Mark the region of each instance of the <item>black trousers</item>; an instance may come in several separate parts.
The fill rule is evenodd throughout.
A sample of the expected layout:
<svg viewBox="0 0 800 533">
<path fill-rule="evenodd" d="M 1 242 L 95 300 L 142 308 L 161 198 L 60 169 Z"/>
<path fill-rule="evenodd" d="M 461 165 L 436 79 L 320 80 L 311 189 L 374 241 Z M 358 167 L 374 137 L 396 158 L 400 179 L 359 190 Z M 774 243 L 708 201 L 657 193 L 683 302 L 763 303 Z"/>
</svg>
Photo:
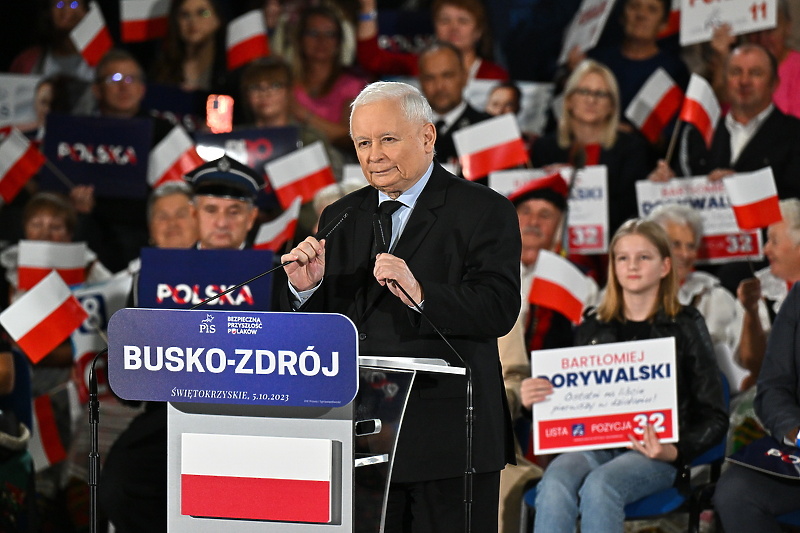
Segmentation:
<svg viewBox="0 0 800 533">
<path fill-rule="evenodd" d="M 465 533 L 464 479 L 461 477 L 410 483 L 393 483 L 390 488 L 386 516 L 385 533 Z M 471 529 L 474 533 L 498 531 L 499 471 L 473 475 L 473 492 Z"/>
</svg>

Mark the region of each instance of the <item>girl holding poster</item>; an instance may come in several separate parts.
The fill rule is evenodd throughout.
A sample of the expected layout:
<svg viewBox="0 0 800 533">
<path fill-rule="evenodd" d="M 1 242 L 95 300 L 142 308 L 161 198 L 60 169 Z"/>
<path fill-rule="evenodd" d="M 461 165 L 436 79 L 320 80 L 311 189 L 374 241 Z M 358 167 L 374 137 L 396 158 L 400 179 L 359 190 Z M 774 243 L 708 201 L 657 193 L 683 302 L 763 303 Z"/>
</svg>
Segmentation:
<svg viewBox="0 0 800 533">
<path fill-rule="evenodd" d="M 725 438 L 728 424 L 721 381 L 708 331 L 699 312 L 678 302 L 676 276 L 672 266 L 670 243 L 664 230 L 657 223 L 633 219 L 623 224 L 613 237 L 610 246 L 609 280 L 603 299 L 597 309 L 587 312 L 576 332 L 576 345 L 600 344 L 666 337 L 675 337 L 679 428 L 680 440 L 673 444 L 661 443 L 652 425 L 644 426 L 642 436 L 630 435 L 629 447 L 565 453 L 555 458 L 547 468 L 537 490 L 535 531 L 572 532 L 580 515 L 583 531 L 618 533 L 623 530 L 624 505 L 681 482 L 688 482 L 690 461 Z M 526 408 L 545 398 L 540 391 L 548 389 L 540 377 L 523 381 L 522 396 Z"/>
</svg>

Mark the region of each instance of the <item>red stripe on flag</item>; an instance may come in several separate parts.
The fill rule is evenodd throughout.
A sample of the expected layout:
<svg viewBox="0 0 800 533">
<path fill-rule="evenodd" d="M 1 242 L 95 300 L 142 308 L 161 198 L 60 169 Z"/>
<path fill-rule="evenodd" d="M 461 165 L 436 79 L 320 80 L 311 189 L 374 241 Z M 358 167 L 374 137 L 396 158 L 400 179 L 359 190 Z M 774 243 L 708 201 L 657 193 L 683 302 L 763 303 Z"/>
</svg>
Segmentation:
<svg viewBox="0 0 800 533">
<path fill-rule="evenodd" d="M 68 337 L 88 316 L 80 304 L 71 294 L 63 303 L 27 333 L 17 340 L 18 344 L 33 363 L 37 363 Z"/>
<path fill-rule="evenodd" d="M 161 17 L 159 18 L 128 21 L 123 21 L 121 27 L 121 40 L 124 42 L 132 42 L 145 41 L 165 37 L 168 29 L 168 17 Z"/>
<path fill-rule="evenodd" d="M 682 91 L 678 86 L 674 86 L 667 91 L 655 107 L 642 126 L 640 130 L 651 143 L 655 143 L 658 139 L 662 131 L 678 110 L 679 110 L 684 96 Z"/>
<path fill-rule="evenodd" d="M 527 163 L 529 161 L 527 152 L 521 139 L 518 138 L 506 143 L 494 146 L 485 150 L 465 155 L 461 158 L 462 170 L 464 177 L 470 180 L 475 180 L 488 175 L 492 171 L 500 170 Z"/>
<path fill-rule="evenodd" d="M 107 27 L 103 26 L 98 33 L 86 46 L 81 52 L 87 64 L 92 67 L 96 66 L 104 54 L 113 47 L 113 42 Z"/>
<path fill-rule="evenodd" d="M 34 398 L 34 408 L 36 419 L 37 429 L 43 450 L 50 464 L 55 464 L 66 459 L 67 454 L 64 448 L 55 418 L 55 416 L 52 406 L 52 398 L 48 395 L 43 395 Z"/>
<path fill-rule="evenodd" d="M 295 197 L 301 196 L 303 204 L 312 200 L 315 193 L 320 189 L 335 182 L 334 176 L 330 167 L 325 167 L 317 171 L 285 185 L 275 191 L 283 209 L 288 209 Z"/>
<path fill-rule="evenodd" d="M 71 285 L 85 282 L 85 268 L 63 269 L 23 266 L 18 266 L 18 289 L 23 290 L 28 290 L 32 288 L 51 272 L 55 269 L 66 284 Z"/>
<path fill-rule="evenodd" d="M 40 151 L 33 146 L 31 145 L 4 176 L 0 177 L 0 195 L 5 203 L 10 203 L 29 179 L 36 174 L 44 163 L 45 158 Z"/>
<path fill-rule="evenodd" d="M 330 483 L 326 481 L 271 479 L 181 474 L 181 514 L 195 516 L 299 522 L 326 523 L 330 522 Z"/>
<path fill-rule="evenodd" d="M 680 10 L 672 10 L 669 15 L 666 27 L 658 34 L 657 38 L 662 39 L 678 33 L 680 29 Z"/>
<path fill-rule="evenodd" d="M 199 155 L 193 147 L 182 154 L 166 172 L 159 179 L 152 187 L 156 188 L 164 183 L 171 181 L 183 181 L 183 175 L 194 169 L 205 162 Z"/>
<path fill-rule="evenodd" d="M 733 207 L 734 212 L 739 228 L 743 230 L 749 230 L 763 228 L 782 220 L 779 207 L 779 201 L 777 196 L 770 197 L 753 203 Z"/>
<path fill-rule="evenodd" d="M 269 241 L 254 244 L 253 249 L 270 250 L 275 252 L 287 241 L 292 238 L 296 230 L 297 225 L 297 221 L 296 219 L 289 222 L 289 223 L 282 231 Z"/>
<path fill-rule="evenodd" d="M 684 101 L 679 118 L 684 121 L 692 124 L 696 126 L 702 135 L 708 147 L 710 147 L 713 135 L 713 131 L 714 125 L 711 124 L 710 119 L 702 104 L 694 100 L 688 98 Z"/>
<path fill-rule="evenodd" d="M 566 288 L 558 284 L 542 278 L 534 278 L 529 295 L 529 302 L 559 312 L 575 323 L 580 322 L 583 309 L 583 303 L 579 300 Z"/>
<path fill-rule="evenodd" d="M 228 69 L 233 70 L 248 63 L 253 60 L 261 57 L 265 57 L 269 55 L 269 46 L 265 35 L 259 34 L 238 43 L 230 47 L 227 52 Z"/>
</svg>

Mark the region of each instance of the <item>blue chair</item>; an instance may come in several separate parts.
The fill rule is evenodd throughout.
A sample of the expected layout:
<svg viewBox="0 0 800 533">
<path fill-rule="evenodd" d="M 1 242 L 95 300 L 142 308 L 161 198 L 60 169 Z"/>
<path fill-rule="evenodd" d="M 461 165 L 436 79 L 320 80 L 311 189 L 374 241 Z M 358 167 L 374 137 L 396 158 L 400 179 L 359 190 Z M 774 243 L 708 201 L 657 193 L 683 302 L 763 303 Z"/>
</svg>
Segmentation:
<svg viewBox="0 0 800 533">
<path fill-rule="evenodd" d="M 709 470 L 709 479 L 694 483 L 691 479 L 688 492 L 682 492 L 674 487 L 657 492 L 633 502 L 625 506 L 626 520 L 641 520 L 659 517 L 674 512 L 685 512 L 689 513 L 688 533 L 697 533 L 699 529 L 699 521 L 701 512 L 712 507 L 711 500 L 715 484 L 720 475 L 722 465 L 725 459 L 726 437 L 722 441 L 693 460 L 691 467 L 708 466 Z M 522 515 L 520 533 L 527 533 L 531 532 L 530 519 L 535 508 L 536 486 L 524 492 L 523 498 Z M 720 373 L 722 381 L 726 407 L 729 408 L 730 394 L 727 380 L 724 374 Z M 795 513 L 800 520 L 800 512 Z"/>
</svg>

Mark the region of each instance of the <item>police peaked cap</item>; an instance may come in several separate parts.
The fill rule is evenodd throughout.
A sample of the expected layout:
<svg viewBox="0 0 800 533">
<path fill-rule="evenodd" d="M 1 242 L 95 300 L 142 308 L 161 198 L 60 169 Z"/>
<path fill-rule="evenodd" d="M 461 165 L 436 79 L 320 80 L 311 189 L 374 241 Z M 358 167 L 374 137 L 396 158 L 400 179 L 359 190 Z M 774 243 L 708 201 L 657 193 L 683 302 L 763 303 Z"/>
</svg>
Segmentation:
<svg viewBox="0 0 800 533">
<path fill-rule="evenodd" d="M 528 200 L 533 199 L 542 199 L 548 201 L 563 212 L 567 206 L 568 187 L 566 182 L 559 172 L 541 178 L 532 180 L 510 194 L 508 197 L 515 207 Z"/>
<path fill-rule="evenodd" d="M 192 187 L 195 195 L 212 196 L 251 201 L 255 199 L 258 193 L 264 186 L 264 177 L 251 168 L 225 155 L 218 159 L 203 164 L 186 174 L 184 178 Z"/>
</svg>

